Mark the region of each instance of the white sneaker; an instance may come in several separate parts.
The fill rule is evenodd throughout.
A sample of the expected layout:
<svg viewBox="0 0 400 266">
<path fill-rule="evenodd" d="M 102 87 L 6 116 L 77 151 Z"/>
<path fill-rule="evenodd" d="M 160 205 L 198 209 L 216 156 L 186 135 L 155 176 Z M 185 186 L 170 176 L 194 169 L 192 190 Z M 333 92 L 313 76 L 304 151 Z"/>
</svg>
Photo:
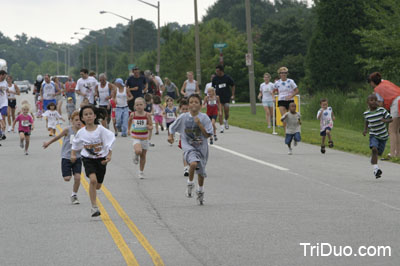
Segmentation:
<svg viewBox="0 0 400 266">
<path fill-rule="evenodd" d="M 220 133 L 224 133 L 224 128 L 225 127 L 221 126 L 220 131 Z"/>
<path fill-rule="evenodd" d="M 229 129 L 229 125 L 227 120 L 224 120 L 225 129 Z"/>
<path fill-rule="evenodd" d="M 80 204 L 79 200 L 78 199 L 77 195 L 73 195 L 75 196 L 71 196 L 71 203 L 74 205 Z"/>
<path fill-rule="evenodd" d="M 289 148 L 288 155 L 292 155 L 292 148 Z"/>
<path fill-rule="evenodd" d="M 189 166 L 185 166 L 184 169 L 184 175 L 185 177 L 189 176 Z"/>
<path fill-rule="evenodd" d="M 145 177 L 144 178 L 144 173 L 141 171 L 139 171 L 138 176 L 139 179 L 144 179 Z"/>
<path fill-rule="evenodd" d="M 186 197 L 191 198 L 192 198 L 192 193 L 195 186 L 194 183 L 192 184 L 187 184 Z"/>
<path fill-rule="evenodd" d="M 197 197 L 197 201 L 199 205 L 203 205 L 204 201 L 204 190 L 203 192 L 197 191 L 196 190 Z"/>
<path fill-rule="evenodd" d="M 8 128 L 8 132 L 11 132 L 12 128 L 10 125 Z"/>
<path fill-rule="evenodd" d="M 135 154 L 134 156 L 133 163 L 137 165 L 139 162 L 139 155 Z"/>
<path fill-rule="evenodd" d="M 94 217 L 100 216 L 101 214 L 97 206 L 96 207 L 92 207 L 91 210 L 91 216 Z"/>
<path fill-rule="evenodd" d="M 25 151 L 24 154 L 27 155 L 28 155 L 28 151 Z"/>
</svg>

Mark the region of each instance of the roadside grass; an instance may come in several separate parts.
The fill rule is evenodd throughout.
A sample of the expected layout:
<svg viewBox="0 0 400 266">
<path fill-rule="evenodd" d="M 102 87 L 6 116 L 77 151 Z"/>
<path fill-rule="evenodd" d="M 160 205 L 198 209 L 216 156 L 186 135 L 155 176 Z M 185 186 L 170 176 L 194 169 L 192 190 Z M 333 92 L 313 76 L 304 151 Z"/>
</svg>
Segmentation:
<svg viewBox="0 0 400 266">
<path fill-rule="evenodd" d="M 371 152 L 369 148 L 369 139 L 368 135 L 364 137 L 362 134 L 362 130 L 351 129 L 351 125 L 344 125 L 337 117 L 332 132 L 332 136 L 334 143 L 334 149 L 363 155 L 370 156 Z M 267 128 L 267 123 L 266 123 L 264 110 L 262 106 L 257 106 L 257 115 L 252 115 L 249 107 L 238 107 L 230 108 L 230 113 L 229 124 L 235 126 L 246 129 L 272 134 L 273 130 Z M 321 145 L 321 138 L 319 134 L 319 122 L 317 119 L 313 120 L 306 120 L 302 120 L 301 134 L 302 142 L 313 144 L 319 146 Z M 386 157 L 390 150 L 390 143 L 388 139 L 383 157 Z M 276 127 L 276 131 L 279 136 L 284 136 L 284 129 L 280 127 Z M 391 159 L 392 162 L 400 163 L 400 159 Z M 284 139 L 282 139 L 282 145 L 284 148 Z M 359 114 L 361 120 L 363 119 L 362 114 Z"/>
</svg>

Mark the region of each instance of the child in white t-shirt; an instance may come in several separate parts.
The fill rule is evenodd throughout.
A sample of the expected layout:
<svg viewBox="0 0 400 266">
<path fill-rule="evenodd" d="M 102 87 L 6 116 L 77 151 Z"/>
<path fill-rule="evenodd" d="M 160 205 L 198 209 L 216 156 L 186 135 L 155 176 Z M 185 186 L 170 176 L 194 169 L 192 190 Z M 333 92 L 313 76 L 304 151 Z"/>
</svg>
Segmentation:
<svg viewBox="0 0 400 266">
<path fill-rule="evenodd" d="M 47 110 L 43 115 L 46 119 L 47 128 L 50 133 L 49 132 L 49 136 L 54 136 L 56 132 L 56 127 L 58 123 L 58 120 L 61 120 L 65 122 L 65 121 L 56 109 L 56 104 L 52 103 L 49 103 L 47 107 Z"/>
<path fill-rule="evenodd" d="M 301 141 L 301 137 L 300 133 L 301 129 L 301 118 L 300 114 L 296 111 L 296 104 L 292 102 L 292 103 L 289 104 L 289 112 L 285 113 L 281 118 L 281 120 L 284 124 L 285 130 L 285 144 L 288 145 L 289 150 L 287 154 L 292 155 L 292 151 L 291 144 L 292 140 L 294 140 L 294 146 L 297 146 L 297 143 Z"/>
<path fill-rule="evenodd" d="M 333 122 L 335 119 L 332 108 L 328 106 L 328 101 L 326 98 L 322 98 L 320 101 L 321 110 L 320 108 L 317 114 L 317 119 L 320 120 L 320 136 L 322 137 L 321 148 L 321 153 L 324 154 L 325 152 L 325 141 L 327 135 L 329 140 L 328 142 L 329 148 L 333 148 L 334 145 L 332 139 L 331 135 L 331 131 L 333 127 Z"/>
</svg>

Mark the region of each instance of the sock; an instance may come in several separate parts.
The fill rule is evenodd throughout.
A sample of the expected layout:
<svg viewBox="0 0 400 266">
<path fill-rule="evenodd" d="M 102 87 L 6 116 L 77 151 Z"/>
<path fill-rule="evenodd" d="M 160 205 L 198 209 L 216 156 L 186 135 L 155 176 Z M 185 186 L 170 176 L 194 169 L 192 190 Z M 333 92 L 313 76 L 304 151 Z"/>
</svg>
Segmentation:
<svg viewBox="0 0 400 266">
<path fill-rule="evenodd" d="M 194 183 L 194 181 L 190 181 L 188 178 L 187 184 L 189 185 L 193 185 Z"/>
<path fill-rule="evenodd" d="M 139 173 L 142 174 L 144 173 L 144 171 L 140 171 L 139 169 Z"/>
<path fill-rule="evenodd" d="M 375 171 L 379 169 L 379 168 L 377 164 L 373 164 L 375 165 L 372 165 Z"/>
<path fill-rule="evenodd" d="M 76 192 L 72 192 L 71 197 L 73 196 L 77 196 L 77 193 Z"/>
<path fill-rule="evenodd" d="M 199 192 L 203 192 L 204 190 L 204 186 L 199 186 L 198 189 Z"/>
</svg>

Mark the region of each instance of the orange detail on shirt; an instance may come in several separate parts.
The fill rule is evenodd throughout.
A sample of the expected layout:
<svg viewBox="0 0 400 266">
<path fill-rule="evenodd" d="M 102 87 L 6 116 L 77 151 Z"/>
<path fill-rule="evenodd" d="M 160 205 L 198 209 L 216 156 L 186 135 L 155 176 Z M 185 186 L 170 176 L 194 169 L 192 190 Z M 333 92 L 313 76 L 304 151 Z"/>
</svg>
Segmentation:
<svg viewBox="0 0 400 266">
<path fill-rule="evenodd" d="M 400 87 L 387 80 L 382 80 L 381 83 L 374 88 L 374 92 L 378 93 L 383 99 L 385 101 L 383 102 L 385 110 L 390 110 L 390 106 L 391 106 L 393 101 L 396 97 L 400 96 Z"/>
</svg>

